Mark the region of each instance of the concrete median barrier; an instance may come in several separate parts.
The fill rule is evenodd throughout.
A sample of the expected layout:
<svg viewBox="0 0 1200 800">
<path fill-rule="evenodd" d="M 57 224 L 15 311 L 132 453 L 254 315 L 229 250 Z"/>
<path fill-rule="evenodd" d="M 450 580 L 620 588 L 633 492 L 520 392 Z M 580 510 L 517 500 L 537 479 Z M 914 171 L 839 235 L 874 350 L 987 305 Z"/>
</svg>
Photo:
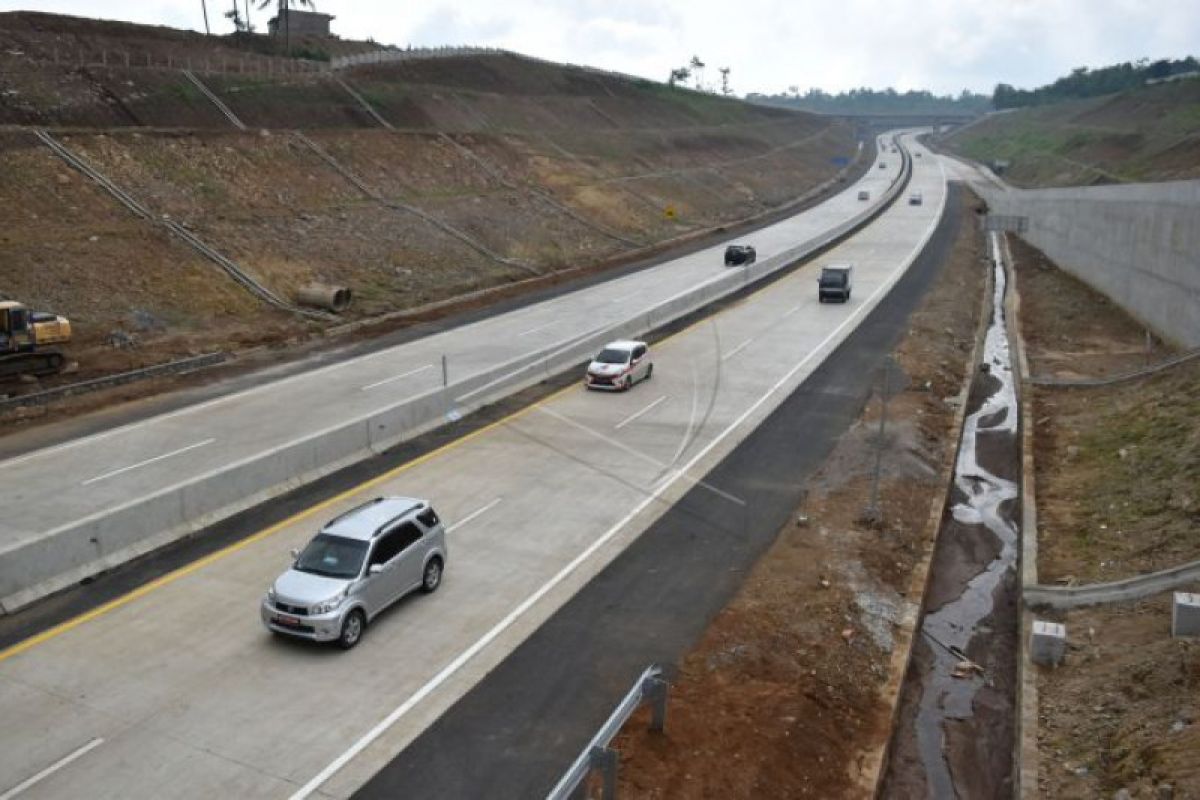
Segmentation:
<svg viewBox="0 0 1200 800">
<path fill-rule="evenodd" d="M 369 414 L 353 417 L 331 429 L 305 433 L 294 441 L 59 528 L 33 536 L 0 553 L 0 612 L 8 613 L 38 599 L 348 465 L 367 458 L 586 361 L 607 342 L 619 338 L 640 337 L 764 279 L 831 244 L 869 221 L 896 198 L 912 165 L 906 156 L 901 174 L 876 205 L 831 230 L 743 270 L 730 271 L 613 324 L 604 325 L 561 342 Z"/>
</svg>

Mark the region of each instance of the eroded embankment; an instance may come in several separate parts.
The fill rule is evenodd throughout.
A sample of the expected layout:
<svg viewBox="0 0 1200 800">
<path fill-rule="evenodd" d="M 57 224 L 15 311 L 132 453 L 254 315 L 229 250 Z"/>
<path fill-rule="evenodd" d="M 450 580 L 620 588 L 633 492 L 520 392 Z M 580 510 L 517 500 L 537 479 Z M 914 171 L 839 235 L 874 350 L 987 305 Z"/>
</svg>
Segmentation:
<svg viewBox="0 0 1200 800">
<path fill-rule="evenodd" d="M 884 797 L 1002 797 L 1011 793 L 1011 773 L 1017 596 L 1015 568 L 1018 532 L 1015 522 L 1019 462 L 1018 413 L 1004 308 L 1006 277 L 994 233 L 991 246 L 995 275 L 990 324 L 986 335 L 982 365 L 972 388 L 955 469 L 953 494 L 935 552 L 921 633 L 909 671 L 893 746 L 893 755 L 883 793 Z"/>
</svg>

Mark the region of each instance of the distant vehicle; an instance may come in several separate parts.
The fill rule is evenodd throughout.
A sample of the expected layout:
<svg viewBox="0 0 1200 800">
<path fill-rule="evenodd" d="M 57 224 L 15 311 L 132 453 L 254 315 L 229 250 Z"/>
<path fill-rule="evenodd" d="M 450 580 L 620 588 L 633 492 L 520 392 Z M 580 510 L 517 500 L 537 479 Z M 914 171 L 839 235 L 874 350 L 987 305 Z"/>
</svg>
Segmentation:
<svg viewBox="0 0 1200 800">
<path fill-rule="evenodd" d="M 853 266 L 849 264 L 833 264 L 823 268 L 818 281 L 818 290 L 819 302 L 836 299 L 842 302 L 848 301 L 851 295 Z"/>
<path fill-rule="evenodd" d="M 860 190 L 858 193 L 858 201 L 866 201 L 870 199 L 870 194 L 868 190 Z"/>
<path fill-rule="evenodd" d="M 650 379 L 653 371 L 653 364 L 645 342 L 621 340 L 607 344 L 588 366 L 584 383 L 588 389 L 598 389 L 624 391 L 630 389 L 637 381 Z"/>
<path fill-rule="evenodd" d="M 740 265 L 747 265 L 755 263 L 756 259 L 756 251 L 754 247 L 749 245 L 729 245 L 726 249 L 724 259 L 725 266 Z"/>
<path fill-rule="evenodd" d="M 886 162 L 881 162 L 877 165 L 879 169 L 883 169 L 886 168 Z"/>
<path fill-rule="evenodd" d="M 921 191 L 915 191 L 910 194 L 908 203 L 911 205 L 922 205 L 923 201 L 923 197 Z"/>
<path fill-rule="evenodd" d="M 922 155 L 923 154 L 919 151 L 917 151 L 914 153 L 915 157 L 921 157 Z"/>
<path fill-rule="evenodd" d="M 427 501 L 408 497 L 379 497 L 340 515 L 327 523 L 302 551 L 293 551 L 294 564 L 269 587 L 259 609 L 264 625 L 274 633 L 320 642 L 335 641 L 345 650 L 357 645 L 368 623 L 383 610 L 417 588 L 430 594 L 440 586 L 447 555 L 444 531 L 440 519 Z"/>
</svg>

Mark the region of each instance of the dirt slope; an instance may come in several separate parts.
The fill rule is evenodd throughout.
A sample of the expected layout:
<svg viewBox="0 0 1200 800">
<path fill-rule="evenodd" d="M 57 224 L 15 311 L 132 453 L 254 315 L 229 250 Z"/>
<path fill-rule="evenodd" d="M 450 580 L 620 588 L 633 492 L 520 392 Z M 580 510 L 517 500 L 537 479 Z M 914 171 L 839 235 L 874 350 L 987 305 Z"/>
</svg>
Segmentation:
<svg viewBox="0 0 1200 800">
<path fill-rule="evenodd" d="M 1114 95 L 994 114 L 943 141 L 949 151 L 983 162 L 1003 160 L 1011 162 L 1004 178 L 1022 187 L 1068 186 L 1101 183 L 1175 180 L 1200 178 L 1200 81 L 1195 79 L 1139 88 Z"/>
<path fill-rule="evenodd" d="M 503 54 L 420 59 L 326 74 L 277 55 L 264 59 L 262 42 L 41 14 L 0 13 L 0 294 L 74 319 L 79 342 L 71 350 L 84 378 L 199 352 L 285 342 L 318 334 L 321 327 L 261 304 L 152 221 L 140 220 L 53 154 L 28 128 L 44 127 L 159 217 L 177 221 L 284 298 L 312 281 L 349 285 L 357 298 L 346 319 L 363 319 L 562 271 L 628 261 L 646 248 L 777 209 L 832 178 L 856 152 L 857 137 L 845 123 Z M 236 128 L 178 68 L 188 64 L 248 128 Z M 386 129 L 359 102 L 355 92 L 395 129 Z M 353 52 L 355 43 L 330 40 L 330 48 Z M 332 165 L 298 134 L 298 130 L 334 161 Z M 134 346 L 114 351 L 111 340 Z"/>
</svg>

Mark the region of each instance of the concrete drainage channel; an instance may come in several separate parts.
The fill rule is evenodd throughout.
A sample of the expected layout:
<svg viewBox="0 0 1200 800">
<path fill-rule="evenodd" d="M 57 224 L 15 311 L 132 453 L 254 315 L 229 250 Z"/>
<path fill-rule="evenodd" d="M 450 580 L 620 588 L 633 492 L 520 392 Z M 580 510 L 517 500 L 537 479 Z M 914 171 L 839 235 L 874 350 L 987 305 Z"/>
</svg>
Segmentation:
<svg viewBox="0 0 1200 800">
<path fill-rule="evenodd" d="M 837 226 L 774 257 L 691 288 L 619 322 L 601 326 L 552 347 L 526 355 L 405 401 L 304 437 L 205 474 L 38 535 L 0 553 L 0 613 L 10 613 L 38 599 L 142 555 L 257 504 L 388 449 L 581 364 L 608 340 L 642 336 L 784 272 L 787 268 L 826 249 L 861 228 L 890 206 L 904 189 L 911 173 L 911 155 L 902 150 L 902 169 L 879 203 Z"/>
<path fill-rule="evenodd" d="M 984 357 L 973 385 L 955 467 L 953 495 L 937 541 L 921 633 L 906 680 L 898 724 L 893 734 L 892 756 L 882 793 L 883 797 L 998 797 L 1012 794 L 1018 590 L 1016 568 L 1019 545 L 1016 502 L 1019 496 L 1020 448 L 1017 399 L 1005 315 L 1006 278 L 996 232 L 990 240 L 995 275 L 991 315 L 984 346 Z"/>
</svg>

